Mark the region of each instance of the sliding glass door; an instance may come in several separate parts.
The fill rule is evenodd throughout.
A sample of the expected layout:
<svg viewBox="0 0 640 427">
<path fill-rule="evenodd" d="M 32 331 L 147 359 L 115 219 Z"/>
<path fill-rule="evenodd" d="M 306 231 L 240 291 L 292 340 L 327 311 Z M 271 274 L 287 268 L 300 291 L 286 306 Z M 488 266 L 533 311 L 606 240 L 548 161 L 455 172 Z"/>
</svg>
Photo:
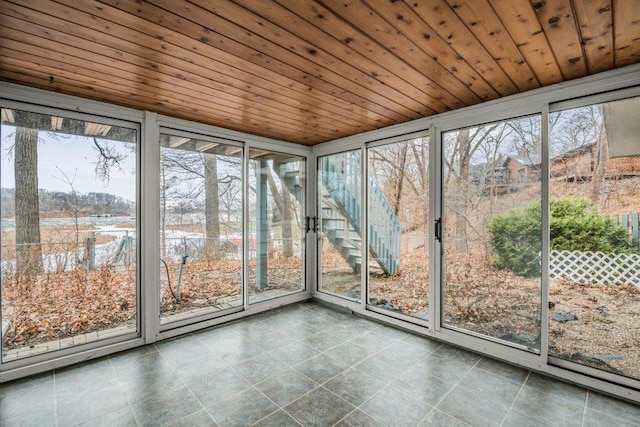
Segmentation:
<svg viewBox="0 0 640 427">
<path fill-rule="evenodd" d="M 541 216 L 541 117 L 538 115 L 493 123 L 443 133 L 443 201 L 442 238 L 443 251 L 442 270 L 443 294 L 442 325 L 446 328 L 506 343 L 535 352 L 539 351 L 541 342 L 541 262 L 542 239 Z"/>
<path fill-rule="evenodd" d="M 361 275 L 363 270 L 361 248 L 363 227 L 361 222 L 362 202 L 362 159 L 360 150 L 341 153 L 318 157 L 317 186 L 317 220 L 319 269 L 318 274 L 318 287 L 319 291 L 358 301 L 361 299 Z"/>
<path fill-rule="evenodd" d="M 549 353 L 553 363 L 577 368 L 589 366 L 591 375 L 615 374 L 640 380 L 640 330 L 637 323 L 640 318 L 640 250 L 639 244 L 640 186 L 640 138 L 638 133 L 640 120 L 640 97 L 556 111 L 550 115 L 550 158 L 549 163 L 550 183 L 549 328 L 550 338 Z"/>
<path fill-rule="evenodd" d="M 288 154 L 256 149 L 249 149 L 249 229 L 247 234 L 249 263 L 249 303 L 252 304 L 295 293 L 305 290 L 305 244 L 306 240 L 305 219 L 305 203 L 306 199 L 305 180 L 306 161 L 304 157 Z"/>
<path fill-rule="evenodd" d="M 243 207 L 242 186 L 242 147 L 211 138 L 198 137 L 167 131 L 161 133 L 160 196 L 161 323 L 174 322 L 243 306 L 242 277 Z"/>
<path fill-rule="evenodd" d="M 429 271 L 429 187 L 429 137 L 423 136 L 407 140 L 368 148 L 368 242 L 369 246 L 368 291 L 368 306 L 387 310 L 388 314 L 397 313 L 427 320 L 429 307 L 428 293 Z"/>
<path fill-rule="evenodd" d="M 138 242 L 137 235 L 138 129 L 136 124 L 96 117 L 54 113 L 49 114 L 1 108 L 2 124 L 0 130 L 0 185 L 1 189 L 0 244 L 1 279 L 2 363 L 106 340 L 138 334 Z"/>
</svg>

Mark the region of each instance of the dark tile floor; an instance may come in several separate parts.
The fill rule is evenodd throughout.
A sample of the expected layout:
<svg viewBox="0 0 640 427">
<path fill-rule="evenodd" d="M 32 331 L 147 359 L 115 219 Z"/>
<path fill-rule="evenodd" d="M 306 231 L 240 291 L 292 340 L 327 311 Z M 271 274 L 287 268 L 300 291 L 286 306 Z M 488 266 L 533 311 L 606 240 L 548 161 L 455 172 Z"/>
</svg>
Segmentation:
<svg viewBox="0 0 640 427">
<path fill-rule="evenodd" d="M 0 386 L 0 425 L 64 426 L 81 424 L 98 426 L 157 425 L 188 426 L 333 426 L 518 425 L 606 426 L 621 425 L 640 425 L 640 407 L 550 379 L 443 344 L 311 303 L 300 303 L 213 329 L 206 330 L 54 372 Z"/>
</svg>

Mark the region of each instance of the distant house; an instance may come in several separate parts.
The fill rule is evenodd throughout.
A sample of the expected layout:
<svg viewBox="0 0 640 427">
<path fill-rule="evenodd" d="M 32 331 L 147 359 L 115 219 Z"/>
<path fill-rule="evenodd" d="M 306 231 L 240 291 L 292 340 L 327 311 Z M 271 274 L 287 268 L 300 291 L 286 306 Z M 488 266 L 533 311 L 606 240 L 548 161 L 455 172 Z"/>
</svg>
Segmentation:
<svg viewBox="0 0 640 427">
<path fill-rule="evenodd" d="M 550 174 L 552 178 L 563 178 L 568 182 L 589 180 L 592 175 L 595 168 L 595 161 L 597 153 L 595 143 L 592 143 L 583 145 L 554 157 L 551 161 L 550 170 Z"/>
<path fill-rule="evenodd" d="M 540 155 L 526 152 L 521 152 L 520 154 L 507 156 L 504 160 L 497 160 L 491 163 L 485 163 L 472 166 L 470 170 L 471 179 L 475 186 L 482 189 L 483 194 L 489 194 L 500 195 L 512 192 L 517 191 L 519 185 L 540 180 Z"/>
<path fill-rule="evenodd" d="M 570 182 L 590 180 L 595 170 L 597 154 L 597 144 L 594 142 L 581 146 L 561 154 L 551 159 L 550 174 L 552 178 L 560 178 Z M 605 179 L 622 179 L 636 176 L 640 176 L 640 157 L 618 157 L 609 159 L 606 166 Z"/>
<path fill-rule="evenodd" d="M 508 155 L 502 162 L 494 167 L 491 178 L 485 181 L 490 188 L 486 188 L 484 192 L 487 194 L 490 190 L 495 196 L 517 191 L 519 186 L 531 182 L 535 182 L 540 180 L 540 168 L 541 162 L 540 155 L 536 154 L 531 154 L 522 151 L 519 155 Z"/>
<path fill-rule="evenodd" d="M 530 153 L 525 151 L 517 155 L 508 155 L 502 166 L 508 170 L 508 184 L 513 188 L 514 184 L 517 189 L 517 185 L 540 180 L 541 158 L 539 154 Z"/>
</svg>

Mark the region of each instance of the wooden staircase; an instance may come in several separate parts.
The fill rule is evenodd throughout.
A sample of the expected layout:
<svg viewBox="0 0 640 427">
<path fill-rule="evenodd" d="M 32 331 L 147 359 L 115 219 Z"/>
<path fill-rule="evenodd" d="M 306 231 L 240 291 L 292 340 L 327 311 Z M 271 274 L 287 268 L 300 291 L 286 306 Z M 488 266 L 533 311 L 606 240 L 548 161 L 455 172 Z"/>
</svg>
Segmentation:
<svg viewBox="0 0 640 427">
<path fill-rule="evenodd" d="M 361 170 L 360 153 L 351 153 L 321 157 L 319 165 L 320 183 L 318 190 L 321 204 L 320 211 L 319 232 L 334 246 L 356 275 L 362 271 L 361 247 L 362 243 L 362 228 L 360 223 L 361 207 Z M 369 172 L 369 249 L 370 257 L 386 274 L 393 275 L 399 268 L 401 225 L 374 178 Z M 280 164 L 277 172 L 287 188 L 300 202 L 304 196 L 304 182 L 299 171 L 299 162 Z"/>
<path fill-rule="evenodd" d="M 361 249 L 363 228 L 361 224 L 361 193 L 363 189 L 361 182 L 361 161 L 359 152 L 350 152 L 321 158 L 319 163 L 321 212 L 320 231 L 331 243 L 357 275 L 362 271 Z M 369 256 L 386 274 L 393 275 L 399 267 L 401 226 L 398 220 L 371 173 L 368 173 L 369 193 Z"/>
</svg>

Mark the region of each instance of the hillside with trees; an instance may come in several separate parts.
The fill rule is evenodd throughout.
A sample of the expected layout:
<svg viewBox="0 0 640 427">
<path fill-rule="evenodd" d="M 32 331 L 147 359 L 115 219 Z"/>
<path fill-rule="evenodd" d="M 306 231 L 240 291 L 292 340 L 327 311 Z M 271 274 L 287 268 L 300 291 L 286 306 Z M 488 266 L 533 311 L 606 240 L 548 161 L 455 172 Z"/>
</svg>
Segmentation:
<svg viewBox="0 0 640 427">
<path fill-rule="evenodd" d="M 134 215 L 134 203 L 119 196 L 113 194 L 101 192 L 92 192 L 81 194 L 74 191 L 70 192 L 52 191 L 39 189 L 38 193 L 39 199 L 39 211 L 40 217 L 73 217 L 77 209 L 78 216 L 84 216 L 108 214 L 115 216 L 127 216 Z M 2 188 L 0 191 L 0 201 L 1 217 L 8 218 L 15 216 L 15 189 L 11 188 Z"/>
</svg>

